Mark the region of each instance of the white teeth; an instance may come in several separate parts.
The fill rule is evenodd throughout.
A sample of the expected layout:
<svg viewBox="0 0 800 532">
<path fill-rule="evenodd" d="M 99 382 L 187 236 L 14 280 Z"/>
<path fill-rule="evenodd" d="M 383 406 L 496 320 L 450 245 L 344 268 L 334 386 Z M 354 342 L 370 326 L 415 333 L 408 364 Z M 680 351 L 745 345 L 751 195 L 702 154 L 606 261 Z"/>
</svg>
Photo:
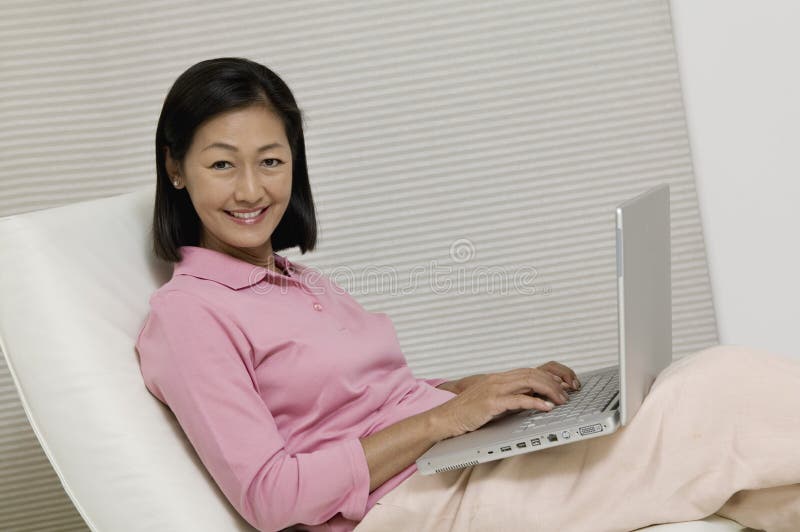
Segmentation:
<svg viewBox="0 0 800 532">
<path fill-rule="evenodd" d="M 261 210 L 255 212 L 249 213 L 228 213 L 235 217 L 243 219 L 249 219 L 254 218 L 260 215 L 264 210 L 265 209 L 261 209 Z"/>
</svg>

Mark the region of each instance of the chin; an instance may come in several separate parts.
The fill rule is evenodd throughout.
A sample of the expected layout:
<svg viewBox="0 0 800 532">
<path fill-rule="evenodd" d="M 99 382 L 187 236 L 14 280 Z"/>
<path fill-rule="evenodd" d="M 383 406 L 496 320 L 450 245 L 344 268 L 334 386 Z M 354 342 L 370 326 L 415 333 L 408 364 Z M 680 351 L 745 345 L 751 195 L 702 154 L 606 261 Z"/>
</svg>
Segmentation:
<svg viewBox="0 0 800 532">
<path fill-rule="evenodd" d="M 231 246 L 239 248 L 250 249 L 259 249 L 265 247 L 270 241 L 270 237 L 267 237 L 263 239 L 231 239 L 227 241 Z"/>
</svg>

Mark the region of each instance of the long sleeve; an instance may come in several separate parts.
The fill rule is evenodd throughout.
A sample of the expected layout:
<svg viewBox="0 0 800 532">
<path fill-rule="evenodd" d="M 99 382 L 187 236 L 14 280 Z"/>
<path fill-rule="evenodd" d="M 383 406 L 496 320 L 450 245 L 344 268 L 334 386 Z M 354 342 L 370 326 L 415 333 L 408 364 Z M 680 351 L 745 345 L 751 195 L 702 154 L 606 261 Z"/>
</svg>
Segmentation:
<svg viewBox="0 0 800 532">
<path fill-rule="evenodd" d="M 433 387 L 437 387 L 438 385 L 448 381 L 448 379 L 442 378 L 432 378 L 430 379 L 418 379 L 427 383 Z"/>
<path fill-rule="evenodd" d="M 147 388 L 172 411 L 200 458 L 230 503 L 252 525 L 262 531 L 279 530 L 298 523 L 313 525 L 325 522 L 340 512 L 345 518 L 360 522 L 365 514 L 369 492 L 369 470 L 359 438 L 350 438 L 336 441 L 312 452 L 289 454 L 272 414 L 259 393 L 248 340 L 237 326 L 222 312 L 217 311 L 202 298 L 186 292 L 168 291 L 151 297 L 151 312 L 137 340 L 141 369 Z"/>
</svg>

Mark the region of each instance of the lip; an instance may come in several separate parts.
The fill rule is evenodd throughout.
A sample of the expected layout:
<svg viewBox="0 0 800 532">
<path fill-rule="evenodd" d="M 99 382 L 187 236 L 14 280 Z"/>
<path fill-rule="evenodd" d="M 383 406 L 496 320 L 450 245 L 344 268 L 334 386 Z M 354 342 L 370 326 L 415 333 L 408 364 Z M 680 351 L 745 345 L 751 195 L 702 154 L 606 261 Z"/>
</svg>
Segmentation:
<svg viewBox="0 0 800 532">
<path fill-rule="evenodd" d="M 262 206 L 260 207 L 251 209 L 247 209 L 231 210 L 225 212 L 229 212 L 243 214 L 259 211 L 260 210 L 269 207 L 267 206 Z"/>
<path fill-rule="evenodd" d="M 230 212 L 243 213 L 252 212 L 256 212 L 261 209 L 255 209 L 244 211 L 245 210 L 229 211 L 225 211 L 228 215 L 229 219 L 241 225 L 252 225 L 258 223 L 264 219 L 266 215 L 269 211 L 269 206 L 263 209 L 263 211 L 260 215 L 254 218 L 250 219 L 241 219 L 237 218 L 230 214 Z"/>
</svg>

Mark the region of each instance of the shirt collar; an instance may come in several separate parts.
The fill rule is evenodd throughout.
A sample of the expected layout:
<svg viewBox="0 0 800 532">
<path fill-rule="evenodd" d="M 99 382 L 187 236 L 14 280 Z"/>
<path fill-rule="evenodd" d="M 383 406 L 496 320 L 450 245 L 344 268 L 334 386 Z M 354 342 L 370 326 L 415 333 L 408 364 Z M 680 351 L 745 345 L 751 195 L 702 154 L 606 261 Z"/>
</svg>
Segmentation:
<svg viewBox="0 0 800 532">
<path fill-rule="evenodd" d="M 282 273 L 278 273 L 263 267 L 255 265 L 222 252 L 197 246 L 179 246 L 182 260 L 176 263 L 172 275 L 189 275 L 194 277 L 216 281 L 236 290 L 253 285 L 268 277 L 275 280 L 280 279 L 294 279 L 295 274 L 299 271 L 297 267 L 287 259 L 273 252 L 275 263 L 281 269 L 288 269 L 292 275 L 288 276 Z"/>
</svg>

